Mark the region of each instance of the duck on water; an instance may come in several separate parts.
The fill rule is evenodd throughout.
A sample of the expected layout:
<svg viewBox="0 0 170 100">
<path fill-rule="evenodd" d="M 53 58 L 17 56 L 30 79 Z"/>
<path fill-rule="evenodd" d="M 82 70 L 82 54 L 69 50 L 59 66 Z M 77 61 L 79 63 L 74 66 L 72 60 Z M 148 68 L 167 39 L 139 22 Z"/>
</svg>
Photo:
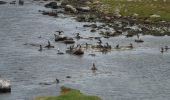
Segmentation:
<svg viewBox="0 0 170 100">
<path fill-rule="evenodd" d="M 55 47 L 51 45 L 50 41 L 48 41 L 48 45 L 47 45 L 44 47 L 49 49 L 51 48 L 53 48 Z"/>
<path fill-rule="evenodd" d="M 59 47 L 58 49 L 57 52 L 58 50 L 57 54 L 59 55 L 63 55 L 64 53 L 60 51 Z"/>
</svg>

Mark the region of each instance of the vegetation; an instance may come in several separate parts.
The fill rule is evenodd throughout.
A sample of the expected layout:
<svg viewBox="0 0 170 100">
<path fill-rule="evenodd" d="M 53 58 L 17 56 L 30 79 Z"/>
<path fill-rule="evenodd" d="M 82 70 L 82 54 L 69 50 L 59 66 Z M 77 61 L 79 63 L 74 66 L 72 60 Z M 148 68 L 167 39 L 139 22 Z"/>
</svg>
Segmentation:
<svg viewBox="0 0 170 100">
<path fill-rule="evenodd" d="M 65 87 L 61 87 L 61 92 L 60 96 L 53 96 L 49 97 L 51 96 L 47 97 L 37 97 L 33 100 L 101 100 L 99 97 L 95 96 L 88 96 L 83 94 L 78 90 L 72 89 Z"/>
<path fill-rule="evenodd" d="M 161 20 L 170 21 L 170 5 L 169 7 L 170 3 L 170 0 L 97 0 L 100 1 L 102 5 L 100 9 L 103 12 L 113 13 L 114 15 L 115 11 L 119 11 L 119 13 L 123 16 L 138 16 L 138 18 L 148 18 L 152 20 Z M 159 18 L 158 16 L 154 18 L 149 16 L 151 16 L 152 15 L 157 15 L 161 16 Z"/>
</svg>

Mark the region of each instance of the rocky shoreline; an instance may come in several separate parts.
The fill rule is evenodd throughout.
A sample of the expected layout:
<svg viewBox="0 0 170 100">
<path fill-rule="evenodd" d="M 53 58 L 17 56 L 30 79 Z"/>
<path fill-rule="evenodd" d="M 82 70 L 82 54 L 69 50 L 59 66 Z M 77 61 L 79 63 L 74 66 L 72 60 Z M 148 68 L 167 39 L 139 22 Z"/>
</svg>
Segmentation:
<svg viewBox="0 0 170 100">
<path fill-rule="evenodd" d="M 46 4 L 45 3 L 45 7 L 53 9 L 52 10 L 51 12 L 47 11 L 42 11 L 42 14 L 47 15 L 58 17 L 58 13 L 62 13 L 71 15 L 76 17 L 76 20 L 79 22 L 94 22 L 92 23 L 100 22 L 105 23 L 105 25 L 90 29 L 95 31 L 98 30 L 105 28 L 105 26 L 108 26 L 109 28 L 113 28 L 115 31 L 116 36 L 119 34 L 116 32 L 120 32 L 119 35 L 121 35 L 126 32 L 127 34 L 134 35 L 139 34 L 148 35 L 161 36 L 170 35 L 170 29 L 169 31 L 170 23 L 168 22 L 163 21 L 157 22 L 150 21 L 148 20 L 143 19 L 145 18 L 140 18 L 125 16 L 124 17 L 107 13 L 103 12 L 100 12 L 98 8 L 102 4 L 98 1 L 94 0 L 60 0 L 52 1 L 44 0 Z M 107 35 L 108 32 L 106 33 L 99 31 L 100 34 Z M 135 27 L 136 27 L 136 29 L 132 28 Z"/>
</svg>

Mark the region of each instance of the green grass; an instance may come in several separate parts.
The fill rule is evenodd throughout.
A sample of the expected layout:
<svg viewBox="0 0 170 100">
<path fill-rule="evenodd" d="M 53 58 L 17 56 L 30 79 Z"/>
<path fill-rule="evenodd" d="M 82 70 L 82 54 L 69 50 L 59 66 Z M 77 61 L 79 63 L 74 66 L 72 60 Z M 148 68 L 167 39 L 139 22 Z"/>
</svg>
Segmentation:
<svg viewBox="0 0 170 100">
<path fill-rule="evenodd" d="M 152 20 L 161 20 L 170 21 L 170 0 L 166 0 L 166 2 L 163 2 L 163 0 L 156 0 L 158 1 L 150 0 L 141 0 L 141 2 L 138 0 L 129 1 L 125 0 L 97 0 L 99 1 L 103 4 L 105 5 L 103 6 L 102 7 L 101 5 L 100 10 L 111 13 L 113 13 L 114 15 L 115 9 L 119 9 L 120 10 L 120 14 L 123 16 L 133 16 L 135 13 L 139 15 L 138 18 L 145 18 L 147 17 L 148 19 L 151 15 L 156 14 L 162 16 L 159 18 L 150 18 Z"/>
<path fill-rule="evenodd" d="M 58 96 L 53 96 L 41 97 L 37 97 L 33 100 L 101 100 L 99 97 L 95 96 L 88 96 L 83 94 L 78 90 L 68 88 L 64 87 L 61 87 L 61 94 Z"/>
</svg>

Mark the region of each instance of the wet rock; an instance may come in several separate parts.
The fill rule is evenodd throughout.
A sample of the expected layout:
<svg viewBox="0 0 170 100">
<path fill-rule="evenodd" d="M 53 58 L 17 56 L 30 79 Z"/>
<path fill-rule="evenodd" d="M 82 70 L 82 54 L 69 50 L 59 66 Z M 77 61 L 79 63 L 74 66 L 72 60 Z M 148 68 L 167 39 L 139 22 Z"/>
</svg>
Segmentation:
<svg viewBox="0 0 170 100">
<path fill-rule="evenodd" d="M 0 93 L 6 93 L 11 92 L 11 85 L 9 80 L 6 80 L 0 79 Z"/>
<path fill-rule="evenodd" d="M 38 84 L 42 85 L 52 85 L 52 83 L 44 82 Z"/>
<path fill-rule="evenodd" d="M 83 27 L 90 27 L 92 25 L 83 25 Z"/>
<path fill-rule="evenodd" d="M 76 20 L 79 22 L 96 22 L 98 20 L 96 16 L 94 15 L 81 15 L 77 16 Z"/>
<path fill-rule="evenodd" d="M 68 11 L 72 13 L 77 13 L 78 12 L 76 8 L 71 5 L 66 5 L 65 7 L 65 11 Z"/>
<path fill-rule="evenodd" d="M 74 44 L 76 42 L 71 38 L 66 38 L 68 39 L 64 40 L 64 43 L 67 44 Z"/>
<path fill-rule="evenodd" d="M 142 43 L 145 42 L 141 39 L 135 39 L 135 42 L 138 43 Z"/>
<path fill-rule="evenodd" d="M 8 3 L 4 1 L 0 1 L 0 6 L 1 4 L 5 4 Z"/>
<path fill-rule="evenodd" d="M 67 40 L 67 37 L 65 35 L 61 34 L 58 35 L 54 34 L 56 43 L 58 41 L 62 41 Z"/>
<path fill-rule="evenodd" d="M 87 6 L 85 7 L 77 7 L 76 9 L 80 12 L 88 12 L 92 9 L 91 8 Z"/>
<path fill-rule="evenodd" d="M 84 51 L 80 48 L 78 49 L 73 50 L 73 54 L 78 55 L 83 55 L 84 53 Z"/>
<path fill-rule="evenodd" d="M 12 2 L 9 3 L 11 4 L 16 4 L 16 1 L 12 1 Z"/>
<path fill-rule="evenodd" d="M 97 25 L 95 24 L 91 24 L 90 27 L 95 28 L 97 28 Z"/>
<path fill-rule="evenodd" d="M 24 5 L 24 1 L 23 0 L 19 0 L 19 5 Z"/>
<path fill-rule="evenodd" d="M 107 38 L 117 36 L 123 34 L 121 32 L 117 32 L 105 31 L 107 32 L 100 31 L 99 35 L 100 34 L 104 36 L 104 38 Z"/>
<path fill-rule="evenodd" d="M 96 32 L 96 30 L 95 29 L 91 29 L 91 32 Z"/>
<path fill-rule="evenodd" d="M 58 7 L 57 2 L 51 2 L 47 4 L 44 6 L 47 8 L 57 9 Z"/>
<path fill-rule="evenodd" d="M 67 0 L 63 0 L 61 3 L 61 6 L 64 7 L 67 5 L 68 5 L 68 1 Z"/>
<path fill-rule="evenodd" d="M 71 78 L 71 76 L 66 76 L 66 78 Z"/>
<path fill-rule="evenodd" d="M 44 15 L 48 15 L 51 16 L 58 17 L 58 15 L 57 11 L 42 11 L 43 16 Z"/>
<path fill-rule="evenodd" d="M 86 22 L 86 17 L 82 15 L 80 16 L 78 16 L 76 20 L 79 22 Z"/>
</svg>

